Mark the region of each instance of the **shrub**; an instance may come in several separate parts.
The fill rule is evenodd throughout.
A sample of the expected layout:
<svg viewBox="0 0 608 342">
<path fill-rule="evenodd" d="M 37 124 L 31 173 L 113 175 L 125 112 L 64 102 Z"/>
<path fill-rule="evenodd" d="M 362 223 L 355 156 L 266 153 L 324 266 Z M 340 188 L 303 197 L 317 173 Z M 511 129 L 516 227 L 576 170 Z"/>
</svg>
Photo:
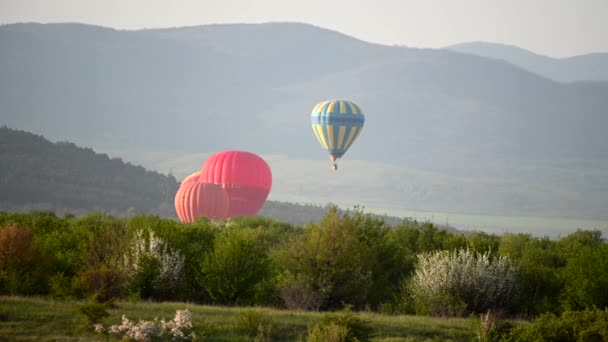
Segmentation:
<svg viewBox="0 0 608 342">
<path fill-rule="evenodd" d="M 532 324 L 515 328 L 511 331 L 508 337 L 507 341 L 604 341 L 608 340 L 608 307 L 603 310 L 597 309 L 587 309 L 584 311 L 566 311 L 559 317 L 551 313 L 543 314 Z"/>
<path fill-rule="evenodd" d="M 310 279 L 301 274 L 293 275 L 289 273 L 285 273 L 281 281 L 282 285 L 281 286 L 280 295 L 283 302 L 286 307 L 291 310 L 318 310 L 327 296 L 327 292 L 322 289 L 316 288 Z"/>
<path fill-rule="evenodd" d="M 336 323 L 330 323 L 326 325 L 317 324 L 310 329 L 309 328 L 309 333 L 307 338 L 307 342 L 343 342 L 347 341 L 348 333 L 348 329 L 344 326 L 340 325 Z"/>
<path fill-rule="evenodd" d="M 136 323 L 128 319 L 126 315 L 122 315 L 121 325 L 113 325 L 106 328 L 99 324 L 95 324 L 94 328 L 97 333 L 108 333 L 120 338 L 138 341 L 149 341 L 154 339 L 189 340 L 196 338 L 194 332 L 187 334 L 192 328 L 192 314 L 187 310 L 177 310 L 174 319 L 170 321 L 160 320 L 160 322 L 156 321 L 150 321 L 140 320 Z"/>
<path fill-rule="evenodd" d="M 33 236 L 31 229 L 27 228 L 21 228 L 13 223 L 0 227 L 0 293 L 21 294 L 30 294 L 34 286 L 34 282 L 33 271 L 37 266 L 36 250 L 32 244 Z"/>
<path fill-rule="evenodd" d="M 104 302 L 117 298 L 120 298 L 124 293 L 126 282 L 126 278 L 121 270 L 107 266 L 101 266 L 97 267 L 91 267 L 85 271 L 80 276 L 80 283 L 88 292 L 96 297 L 99 301 Z"/>
<path fill-rule="evenodd" d="M 499 341 L 506 337 L 514 326 L 513 324 L 507 321 L 498 319 L 497 315 L 493 311 L 489 310 L 486 314 L 481 314 L 478 322 L 477 331 L 477 337 L 478 341 L 483 342 Z"/>
<path fill-rule="evenodd" d="M 49 281 L 49 285 L 50 295 L 54 298 L 58 299 L 62 299 L 70 296 L 72 291 L 71 286 L 71 279 L 67 277 L 62 273 L 58 273 L 50 277 Z"/>
<path fill-rule="evenodd" d="M 271 318 L 260 309 L 249 309 L 241 311 L 238 317 L 237 324 L 238 329 L 242 331 L 251 337 L 257 337 L 258 340 L 263 340 L 270 339 L 270 335 L 272 331 L 272 322 Z"/>
<path fill-rule="evenodd" d="M 105 303 L 101 303 L 94 299 L 90 301 L 77 306 L 78 311 L 86 317 L 87 321 L 90 326 L 94 326 L 95 324 L 99 324 L 103 319 L 109 316 L 107 309 L 109 309 L 109 304 Z"/>
<path fill-rule="evenodd" d="M 491 261 L 489 253 L 474 253 L 467 249 L 453 252 L 445 251 L 418 254 L 418 263 L 415 273 L 405 284 L 404 301 L 413 300 L 417 312 L 432 315 L 462 315 L 468 312 L 480 313 L 490 309 L 501 309 L 508 303 L 515 285 L 515 271 L 508 257 L 499 257 Z"/>
<path fill-rule="evenodd" d="M 358 317 L 351 311 L 350 306 L 348 306 L 340 312 L 336 313 L 329 313 L 322 316 L 317 328 L 311 331 L 311 335 L 318 336 L 324 336 L 329 339 L 335 338 L 339 338 L 338 341 L 369 341 L 373 335 L 374 331 L 369 322 Z"/>
</svg>

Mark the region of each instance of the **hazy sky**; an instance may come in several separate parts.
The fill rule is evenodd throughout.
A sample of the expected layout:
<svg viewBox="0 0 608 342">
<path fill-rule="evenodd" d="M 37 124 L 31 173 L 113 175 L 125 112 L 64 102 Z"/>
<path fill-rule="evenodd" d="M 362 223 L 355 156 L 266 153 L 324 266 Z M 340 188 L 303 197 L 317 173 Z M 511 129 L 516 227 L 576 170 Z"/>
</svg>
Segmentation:
<svg viewBox="0 0 608 342">
<path fill-rule="evenodd" d="M 173 0 L 0 0 L 0 23 L 29 22 L 81 22 L 123 29 L 130 29 L 185 26 L 217 23 L 285 21 L 304 22 L 339 31 L 364 40 L 378 43 L 437 48 L 456 43 L 471 41 L 488 41 L 516 45 L 538 53 L 556 57 L 562 57 L 594 52 L 608 52 L 608 0 L 375 0 Z"/>
</svg>

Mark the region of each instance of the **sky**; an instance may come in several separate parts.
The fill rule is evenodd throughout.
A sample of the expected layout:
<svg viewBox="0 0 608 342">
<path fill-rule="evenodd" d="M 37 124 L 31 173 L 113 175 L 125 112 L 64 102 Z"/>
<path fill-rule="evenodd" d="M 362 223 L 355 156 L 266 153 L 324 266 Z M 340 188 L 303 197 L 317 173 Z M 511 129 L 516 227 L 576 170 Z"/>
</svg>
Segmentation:
<svg viewBox="0 0 608 342">
<path fill-rule="evenodd" d="M 92 24 L 121 29 L 161 28 L 224 23 L 303 22 L 338 31 L 360 39 L 376 43 L 424 48 L 439 48 L 463 42 L 482 41 L 514 45 L 541 54 L 553 57 L 566 57 L 595 52 L 608 52 L 608 0 L 361 0 L 117 0 L 0 0 L 0 23 L 33 22 L 47 23 L 64 22 L 75 22 Z"/>
</svg>

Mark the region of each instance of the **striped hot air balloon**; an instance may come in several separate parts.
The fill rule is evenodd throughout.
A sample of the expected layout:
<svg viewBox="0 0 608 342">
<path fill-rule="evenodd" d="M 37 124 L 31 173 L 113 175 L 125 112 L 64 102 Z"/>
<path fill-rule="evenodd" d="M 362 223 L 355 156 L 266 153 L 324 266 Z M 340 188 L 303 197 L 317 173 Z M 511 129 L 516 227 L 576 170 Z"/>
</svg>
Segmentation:
<svg viewBox="0 0 608 342">
<path fill-rule="evenodd" d="M 311 119 L 312 129 L 319 142 L 324 149 L 328 151 L 330 159 L 333 163 L 332 167 L 335 171 L 337 168 L 336 160 L 341 157 L 350 147 L 362 131 L 365 119 L 362 111 L 357 105 L 352 102 L 344 100 L 329 100 L 318 103 L 313 109 L 311 113 Z"/>
</svg>

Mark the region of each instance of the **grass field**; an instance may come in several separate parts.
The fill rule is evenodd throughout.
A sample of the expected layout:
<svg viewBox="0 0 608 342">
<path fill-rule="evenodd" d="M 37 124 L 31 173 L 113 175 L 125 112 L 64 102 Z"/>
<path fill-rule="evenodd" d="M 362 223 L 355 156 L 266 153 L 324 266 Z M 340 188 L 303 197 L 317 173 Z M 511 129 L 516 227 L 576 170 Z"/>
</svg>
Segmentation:
<svg viewBox="0 0 608 342">
<path fill-rule="evenodd" d="M 87 328 L 84 316 L 77 312 L 76 306 L 81 302 L 70 300 L 55 300 L 37 297 L 12 297 L 0 296 L 0 341 L 72 341 L 109 340 L 107 336 L 96 334 Z M 120 323 L 120 318 L 124 313 L 130 320 L 162 318 L 173 319 L 176 310 L 189 309 L 193 314 L 194 332 L 206 341 L 246 341 L 253 340 L 239 323 L 243 313 L 252 308 L 237 308 L 197 305 L 185 303 L 153 303 L 141 302 L 137 303 L 119 302 L 116 309 L 109 310 L 110 316 L 103 320 L 104 326 Z M 374 341 L 470 341 L 474 338 L 474 322 L 470 319 L 448 319 L 398 315 L 385 315 L 370 313 L 357 313 L 359 317 L 369 321 L 375 330 Z M 265 317 L 269 319 L 271 327 L 270 341 L 305 341 L 309 326 L 315 324 L 323 314 L 314 312 L 301 312 L 260 308 L 255 308 Z"/>
</svg>

